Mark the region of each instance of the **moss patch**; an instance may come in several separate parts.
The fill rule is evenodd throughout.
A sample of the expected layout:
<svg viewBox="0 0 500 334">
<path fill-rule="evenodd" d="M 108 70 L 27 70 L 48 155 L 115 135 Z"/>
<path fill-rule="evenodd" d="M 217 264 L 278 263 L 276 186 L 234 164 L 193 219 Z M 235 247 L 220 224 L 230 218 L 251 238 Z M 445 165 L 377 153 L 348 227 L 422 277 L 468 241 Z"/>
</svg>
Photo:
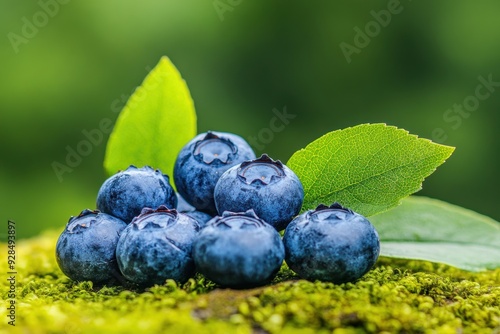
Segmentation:
<svg viewBox="0 0 500 334">
<path fill-rule="evenodd" d="M 284 265 L 272 285 L 250 290 L 221 289 L 199 275 L 180 286 L 172 281 L 140 292 L 120 287 L 95 287 L 89 282 L 75 283 L 64 276 L 57 266 L 54 255 L 57 234 L 51 233 L 17 243 L 17 265 L 16 327 L 7 324 L 8 281 L 3 279 L 1 285 L 0 332 L 19 333 L 127 333 L 150 332 L 187 333 L 367 333 L 426 333 L 430 332 L 449 333 L 500 333 L 500 270 L 478 273 L 465 272 L 448 266 L 418 261 L 405 261 L 381 258 L 373 270 L 356 282 L 339 285 L 301 280 Z M 4 255 L 0 261 L 0 266 L 6 273 L 7 263 Z"/>
</svg>

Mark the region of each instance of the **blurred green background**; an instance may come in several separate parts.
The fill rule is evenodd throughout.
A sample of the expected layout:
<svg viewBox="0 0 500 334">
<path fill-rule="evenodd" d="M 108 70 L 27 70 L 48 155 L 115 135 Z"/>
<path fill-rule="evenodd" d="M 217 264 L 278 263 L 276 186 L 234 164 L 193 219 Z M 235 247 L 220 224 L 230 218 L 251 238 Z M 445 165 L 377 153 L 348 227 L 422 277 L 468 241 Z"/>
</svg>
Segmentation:
<svg viewBox="0 0 500 334">
<path fill-rule="evenodd" d="M 27 2 L 2 1 L 0 5 L 0 74 L 0 220 L 6 223 L 8 219 L 16 221 L 18 237 L 28 237 L 50 228 L 61 230 L 69 218 L 85 208 L 94 208 L 97 191 L 106 177 L 102 166 L 107 136 L 70 172 L 58 179 L 52 167 L 53 162 L 65 163 L 68 147 L 75 149 L 85 137 L 82 131 L 96 129 L 103 118 L 115 120 L 126 99 L 163 55 L 170 57 L 188 83 L 197 109 L 199 133 L 210 129 L 237 133 L 244 137 L 259 136 L 274 117 L 273 109 L 285 110 L 296 117 L 282 130 L 260 144 L 257 154 L 265 152 L 284 161 L 294 152 L 328 131 L 370 122 L 383 122 L 409 130 L 413 134 L 457 147 L 454 155 L 427 180 L 420 194 L 442 199 L 500 219 L 498 172 L 500 168 L 498 131 L 500 96 L 500 57 L 500 1 L 432 1 L 310 2 L 229 0 L 128 2 L 113 0 L 97 1 L 42 0 Z M 489 90 L 479 87 L 480 99 L 476 98 L 480 77 L 494 81 Z M 469 111 L 446 110 L 465 103 Z"/>
</svg>

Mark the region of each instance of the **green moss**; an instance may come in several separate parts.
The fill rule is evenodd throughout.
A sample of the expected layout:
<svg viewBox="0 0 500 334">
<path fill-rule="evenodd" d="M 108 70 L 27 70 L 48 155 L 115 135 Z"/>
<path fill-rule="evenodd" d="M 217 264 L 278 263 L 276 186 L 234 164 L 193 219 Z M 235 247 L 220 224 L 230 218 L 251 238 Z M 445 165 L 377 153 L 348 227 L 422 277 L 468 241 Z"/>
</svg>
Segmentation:
<svg viewBox="0 0 500 334">
<path fill-rule="evenodd" d="M 301 281 L 284 264 L 276 280 L 269 286 L 248 290 L 221 289 L 199 275 L 181 286 L 172 281 L 141 291 L 134 291 L 121 287 L 95 287 L 89 282 L 76 283 L 65 277 L 58 268 L 54 257 L 56 234 L 50 233 L 34 239 L 19 242 L 17 246 L 17 268 L 16 327 L 7 324 L 8 282 L 2 279 L 2 301 L 0 307 L 0 330 L 12 333 L 128 333 L 147 332 L 192 333 L 333 333 L 435 333 L 483 333 L 500 332 L 500 270 L 477 273 L 466 272 L 448 266 L 418 261 L 406 261 L 381 258 L 374 269 L 357 282 L 338 285 L 329 283 Z M 6 258 L 0 259 L 0 267 L 7 268 Z"/>
</svg>

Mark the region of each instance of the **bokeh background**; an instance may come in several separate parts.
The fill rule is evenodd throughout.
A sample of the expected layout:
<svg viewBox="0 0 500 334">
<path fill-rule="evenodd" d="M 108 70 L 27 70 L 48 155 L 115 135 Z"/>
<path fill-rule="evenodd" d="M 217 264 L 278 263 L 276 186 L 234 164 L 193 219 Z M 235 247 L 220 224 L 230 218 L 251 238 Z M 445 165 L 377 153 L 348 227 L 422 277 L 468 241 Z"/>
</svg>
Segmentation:
<svg viewBox="0 0 500 334">
<path fill-rule="evenodd" d="M 75 167 L 60 180 L 53 171 L 52 162 L 65 163 L 68 147 L 74 149 L 85 137 L 82 131 L 96 129 L 103 118 L 115 120 L 126 99 L 163 55 L 170 57 L 188 83 L 197 110 L 199 131 L 214 130 L 234 132 L 246 138 L 259 135 L 274 117 L 273 108 L 296 116 L 283 130 L 264 142 L 257 151 L 286 161 L 292 153 L 327 132 L 363 123 L 382 122 L 404 128 L 417 135 L 457 147 L 454 155 L 427 180 L 419 194 L 438 198 L 472 209 L 500 220 L 498 173 L 500 169 L 498 129 L 500 117 L 500 1 L 369 1 L 310 1 L 306 2 L 233 0 L 128 2 L 115 0 L 100 1 L 41 0 L 37 1 L 1 1 L 0 9 L 0 220 L 6 223 L 8 219 L 16 221 L 18 237 L 30 237 L 50 228 L 61 230 L 71 215 L 77 215 L 83 208 L 94 208 L 97 191 L 106 177 L 102 165 L 108 135 Z M 498 83 L 478 105 L 469 105 L 470 112 L 462 114 L 446 112 L 456 104 L 473 103 L 480 76 Z M 367 30 L 371 36 L 363 38 L 357 31 Z M 341 47 L 352 48 L 347 58 Z M 387 8 L 396 12 L 387 17 Z"/>
</svg>

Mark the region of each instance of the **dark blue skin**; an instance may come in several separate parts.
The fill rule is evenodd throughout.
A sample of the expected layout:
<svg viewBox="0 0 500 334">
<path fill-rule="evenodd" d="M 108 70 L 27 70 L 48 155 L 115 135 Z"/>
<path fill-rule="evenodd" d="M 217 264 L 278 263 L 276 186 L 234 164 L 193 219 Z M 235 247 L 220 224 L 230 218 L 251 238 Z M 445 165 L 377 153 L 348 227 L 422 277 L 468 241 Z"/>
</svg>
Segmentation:
<svg viewBox="0 0 500 334">
<path fill-rule="evenodd" d="M 84 210 L 78 217 L 71 217 L 64 230 L 57 241 L 56 248 L 56 259 L 60 268 L 66 276 L 76 281 L 91 281 L 97 284 L 113 284 L 123 279 L 118 268 L 115 255 L 115 250 L 120 234 L 127 225 L 119 219 L 98 211 Z"/>
<path fill-rule="evenodd" d="M 130 223 L 134 217 L 138 216 L 143 208 L 148 207 L 158 208 L 161 204 L 173 209 L 177 207 L 177 199 L 175 192 L 170 184 L 168 176 L 163 174 L 160 170 L 147 166 L 140 168 L 131 166 L 124 171 L 121 171 L 107 179 L 100 188 L 97 198 L 97 207 L 100 211 L 114 216 L 128 223 Z"/>
<path fill-rule="evenodd" d="M 116 255 L 120 271 L 127 280 L 139 286 L 151 286 L 155 284 L 164 284 L 168 278 L 183 283 L 193 276 L 195 272 L 194 262 L 191 255 L 192 243 L 199 230 L 199 225 L 195 220 L 174 210 L 170 210 L 163 205 L 156 210 L 145 208 L 140 215 L 133 220 L 122 233 L 116 248 Z"/>
<path fill-rule="evenodd" d="M 301 277 L 312 281 L 316 280 L 329 281 L 337 284 L 354 281 L 361 277 L 370 270 L 377 260 L 380 252 L 380 243 L 378 233 L 370 222 L 363 216 L 358 214 L 335 203 L 329 207 L 321 205 L 315 210 L 308 211 L 295 218 L 288 226 L 283 237 L 286 253 L 286 261 L 289 267 Z"/>
<path fill-rule="evenodd" d="M 184 199 L 198 210 L 205 212 L 213 216 L 217 214 L 213 196 L 214 189 L 218 179 L 224 172 L 233 166 L 247 160 L 254 159 L 255 155 L 249 144 L 242 138 L 233 134 L 221 132 L 207 132 L 197 136 L 184 146 L 178 155 L 174 168 L 174 180 L 177 190 Z"/>
<path fill-rule="evenodd" d="M 249 210 L 245 213 L 234 213 L 226 212 L 220 217 L 215 217 L 200 232 L 193 245 L 193 257 L 198 271 L 214 282 L 222 286 L 234 288 L 248 288 L 265 285 L 271 281 L 279 270 L 284 258 L 284 248 L 279 233 L 272 227 L 257 217 L 253 211 Z"/>
<path fill-rule="evenodd" d="M 262 219 L 279 231 L 284 229 L 288 224 L 300 211 L 304 197 L 304 193 L 302 185 L 295 173 L 279 161 L 275 161 L 263 154 L 259 159 L 245 162 L 240 165 L 233 167 L 224 173 L 216 184 L 214 195 L 216 206 L 219 213 L 226 211 L 241 212 L 251 209 Z"/>
</svg>

